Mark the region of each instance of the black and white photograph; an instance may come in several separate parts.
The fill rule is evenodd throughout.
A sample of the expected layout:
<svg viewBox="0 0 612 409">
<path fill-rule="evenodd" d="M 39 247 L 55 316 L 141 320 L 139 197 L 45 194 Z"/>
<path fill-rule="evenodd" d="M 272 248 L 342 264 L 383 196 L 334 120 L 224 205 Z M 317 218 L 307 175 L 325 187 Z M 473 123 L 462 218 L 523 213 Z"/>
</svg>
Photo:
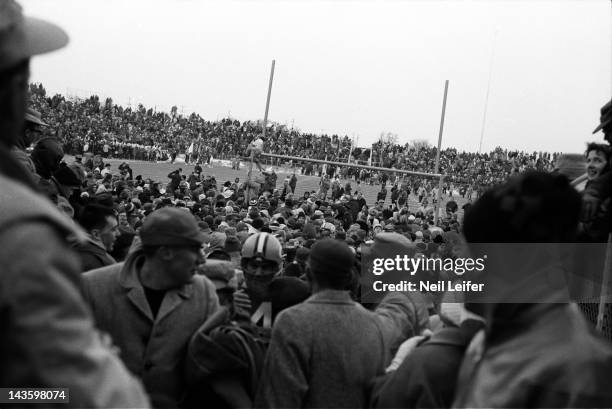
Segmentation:
<svg viewBox="0 0 612 409">
<path fill-rule="evenodd" d="M 612 0 L 0 0 L 0 408 L 321 408 L 612 408 Z"/>
</svg>

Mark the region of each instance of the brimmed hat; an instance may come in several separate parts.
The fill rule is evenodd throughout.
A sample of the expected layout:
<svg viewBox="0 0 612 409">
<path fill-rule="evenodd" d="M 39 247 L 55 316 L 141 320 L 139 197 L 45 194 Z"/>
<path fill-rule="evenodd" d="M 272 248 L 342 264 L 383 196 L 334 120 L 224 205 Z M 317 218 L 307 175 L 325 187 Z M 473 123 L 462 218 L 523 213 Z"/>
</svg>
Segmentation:
<svg viewBox="0 0 612 409">
<path fill-rule="evenodd" d="M 37 111 L 32 108 L 27 108 L 25 116 L 25 121 L 28 122 L 38 125 L 43 126 L 49 126 L 41 120 L 42 117 L 41 113 Z M 80 155 L 75 156 L 80 158 Z"/>
<path fill-rule="evenodd" d="M 611 101 L 605 104 L 601 109 L 600 123 L 597 127 L 593 132 L 593 134 L 596 133 L 603 128 L 611 123 L 612 123 L 612 99 Z"/>
<path fill-rule="evenodd" d="M 200 245 L 204 242 L 205 234 L 201 232 L 195 219 L 190 213 L 180 209 L 169 207 L 165 207 L 151 213 L 145 220 L 140 230 L 140 235 L 143 246 L 191 246 Z"/>
<path fill-rule="evenodd" d="M 32 56 L 49 52 L 56 50 L 65 46 L 69 40 L 67 34 L 59 27 L 51 23 L 37 19 L 23 16 L 22 9 L 14 0 L 0 0 L 0 70 L 6 69 Z"/>
</svg>

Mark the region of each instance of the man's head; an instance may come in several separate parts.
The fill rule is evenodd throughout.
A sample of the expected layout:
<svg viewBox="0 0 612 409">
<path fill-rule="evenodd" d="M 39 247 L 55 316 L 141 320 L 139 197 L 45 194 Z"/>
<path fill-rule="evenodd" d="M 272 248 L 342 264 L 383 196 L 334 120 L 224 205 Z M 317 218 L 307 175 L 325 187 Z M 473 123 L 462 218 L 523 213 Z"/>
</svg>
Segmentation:
<svg viewBox="0 0 612 409">
<path fill-rule="evenodd" d="M 41 20 L 30 18 L 24 18 L 21 7 L 12 0 L 0 0 L 0 137 L 0 142 L 6 146 L 14 145 L 23 128 L 24 123 L 29 75 L 29 59 L 34 55 L 46 53 L 61 48 L 67 44 L 68 38 L 65 32 L 55 25 Z"/>
<path fill-rule="evenodd" d="M 23 138 L 23 147 L 26 148 L 40 139 L 41 139 L 43 133 L 42 128 L 48 126 L 41 120 L 41 114 L 37 111 L 29 107 L 26 111 L 25 120 L 25 124 Z"/>
<path fill-rule="evenodd" d="M 321 229 L 320 234 L 322 238 L 334 238 L 336 233 L 336 229 L 335 225 L 329 222 L 325 222 L 321 225 Z"/>
<path fill-rule="evenodd" d="M 250 295 L 256 298 L 260 301 L 267 297 L 267 286 L 271 281 L 280 271 L 283 263 L 282 254 L 282 247 L 278 239 L 271 234 L 262 232 L 250 236 L 243 244 L 242 251 L 241 265 L 245 276 L 246 282 Z"/>
<path fill-rule="evenodd" d="M 489 190 L 472 205 L 464 220 L 464 233 L 468 243 L 555 243 L 572 242 L 576 233 L 581 202 L 580 195 L 569 183 L 568 179 L 562 175 L 537 172 L 526 172 L 493 189 Z M 495 223 L 489 222 L 495 219 Z"/>
<path fill-rule="evenodd" d="M 347 244 L 341 241 L 330 239 L 324 239 L 315 243 L 312 247 L 309 255 L 307 273 L 309 279 L 313 285 L 314 290 L 330 289 L 339 290 L 347 290 L 352 280 L 353 269 L 355 258 L 353 251 L 349 248 Z"/>
<path fill-rule="evenodd" d="M 112 251 L 116 240 L 119 235 L 118 222 L 117 218 L 112 208 L 106 206 L 95 204 L 88 204 L 82 211 L 79 220 L 80 225 L 88 232 L 93 239 L 103 244 L 105 248 L 108 252 Z"/>
<path fill-rule="evenodd" d="M 202 245 L 206 236 L 200 229 L 194 217 L 187 211 L 177 208 L 165 207 L 151 213 L 145 220 L 140 230 L 140 236 L 144 252 L 148 262 L 155 264 L 158 270 L 163 272 L 163 277 L 156 277 L 166 289 L 179 287 L 190 282 L 196 271 L 197 266 L 203 262 Z"/>
<path fill-rule="evenodd" d="M 599 130 L 603 131 L 605 140 L 612 144 L 612 100 L 611 100 L 601 108 L 600 124 L 597 127 L 593 132 L 593 134 L 598 132 Z"/>
</svg>

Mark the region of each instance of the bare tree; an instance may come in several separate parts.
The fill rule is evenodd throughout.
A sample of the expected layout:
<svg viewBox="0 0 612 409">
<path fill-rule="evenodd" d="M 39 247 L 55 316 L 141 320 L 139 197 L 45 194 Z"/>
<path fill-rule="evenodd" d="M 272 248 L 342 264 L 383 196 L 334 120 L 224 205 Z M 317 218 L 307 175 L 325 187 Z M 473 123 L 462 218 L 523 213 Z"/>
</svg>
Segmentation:
<svg viewBox="0 0 612 409">
<path fill-rule="evenodd" d="M 431 143 L 428 140 L 424 139 L 415 139 L 411 141 L 410 142 L 411 147 L 413 147 L 418 150 L 432 147 Z"/>
<path fill-rule="evenodd" d="M 398 134 L 391 132 L 386 132 L 384 131 L 380 133 L 380 137 L 379 139 L 381 143 L 391 145 L 396 145 L 398 142 L 399 138 Z"/>
</svg>

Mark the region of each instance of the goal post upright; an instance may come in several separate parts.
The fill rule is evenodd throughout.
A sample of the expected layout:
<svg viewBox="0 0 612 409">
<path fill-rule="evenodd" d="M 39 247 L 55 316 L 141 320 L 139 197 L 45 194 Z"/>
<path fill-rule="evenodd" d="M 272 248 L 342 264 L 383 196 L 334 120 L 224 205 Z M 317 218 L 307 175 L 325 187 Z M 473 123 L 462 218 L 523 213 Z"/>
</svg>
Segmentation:
<svg viewBox="0 0 612 409">
<path fill-rule="evenodd" d="M 261 139 L 265 139 L 266 135 L 266 130 L 268 117 L 269 107 L 271 95 L 273 81 L 275 65 L 275 60 L 272 60 L 272 62 L 269 80 L 269 84 L 266 102 L 264 118 L 263 123 L 263 138 Z"/>
<path fill-rule="evenodd" d="M 439 133 L 438 142 L 436 154 L 435 171 L 436 174 L 439 174 L 440 166 L 441 147 L 444 124 L 446 106 L 448 90 L 449 80 L 445 80 L 445 84 L 443 101 Z M 443 176 L 440 175 L 438 185 L 436 203 L 434 207 L 434 224 L 437 225 L 439 214 Z"/>
<path fill-rule="evenodd" d="M 268 116 L 270 100 L 274 74 L 275 64 L 274 58 L 272 61 L 267 95 L 263 123 L 262 139 L 265 141 Z M 252 171 L 254 159 L 254 151 L 251 149 L 249 161 L 249 168 L 247 176 L 247 179 L 249 186 L 252 179 Z M 250 185 L 246 192 L 247 198 L 246 196 L 247 206 L 250 199 Z"/>
</svg>

